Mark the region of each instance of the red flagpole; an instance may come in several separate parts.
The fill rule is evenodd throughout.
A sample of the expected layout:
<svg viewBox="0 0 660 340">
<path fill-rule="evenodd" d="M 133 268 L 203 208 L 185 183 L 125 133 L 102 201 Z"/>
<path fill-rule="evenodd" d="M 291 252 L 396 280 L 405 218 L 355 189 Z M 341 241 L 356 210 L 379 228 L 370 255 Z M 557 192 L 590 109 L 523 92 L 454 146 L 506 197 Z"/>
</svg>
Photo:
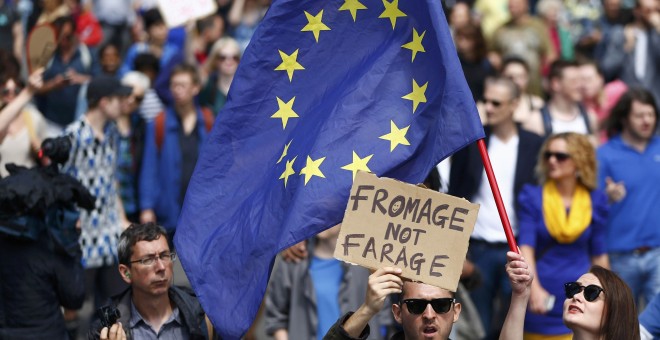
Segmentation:
<svg viewBox="0 0 660 340">
<path fill-rule="evenodd" d="M 477 140 L 477 143 L 485 170 L 500 217 L 510 250 L 514 252 L 518 253 L 518 248 L 508 217 L 501 195 L 493 170 L 484 139 Z"/>
</svg>

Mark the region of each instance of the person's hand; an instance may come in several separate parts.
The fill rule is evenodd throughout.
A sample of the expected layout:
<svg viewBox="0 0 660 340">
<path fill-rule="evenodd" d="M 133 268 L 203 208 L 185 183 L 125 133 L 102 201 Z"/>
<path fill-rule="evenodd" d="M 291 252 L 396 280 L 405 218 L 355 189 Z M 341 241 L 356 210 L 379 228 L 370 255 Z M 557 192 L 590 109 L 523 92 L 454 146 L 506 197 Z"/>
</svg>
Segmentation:
<svg viewBox="0 0 660 340">
<path fill-rule="evenodd" d="M 624 29 L 624 48 L 625 52 L 630 52 L 634 49 L 636 40 L 635 28 L 631 25 L 627 25 Z"/>
<path fill-rule="evenodd" d="M 402 269 L 391 267 L 385 267 L 377 270 L 369 276 L 365 305 L 368 309 L 370 313 L 376 314 L 383 308 L 384 302 L 388 295 L 401 293 L 403 284 L 403 279 L 399 276 L 402 272 Z"/>
<path fill-rule="evenodd" d="M 660 11 L 657 10 L 650 14 L 649 18 L 649 22 L 656 30 L 656 31 L 660 32 Z"/>
<path fill-rule="evenodd" d="M 307 248 L 307 240 L 298 243 L 291 247 L 286 249 L 281 252 L 281 256 L 284 261 L 290 262 L 297 263 L 304 259 L 306 259 L 308 255 Z"/>
<path fill-rule="evenodd" d="M 610 201 L 614 203 L 621 201 L 626 195 L 626 189 L 622 181 L 618 182 L 613 182 L 615 181 L 611 178 L 607 176 L 605 180 L 606 184 L 605 191 Z"/>
<path fill-rule="evenodd" d="M 544 288 L 538 285 L 532 287 L 531 291 L 531 295 L 530 299 L 529 306 L 530 311 L 536 314 L 546 314 L 548 311 L 547 306 L 547 302 L 550 295 Z"/>
<path fill-rule="evenodd" d="M 33 72 L 28 78 L 27 86 L 26 89 L 33 93 L 37 91 L 43 87 L 43 76 L 44 68 L 39 68 Z"/>
<path fill-rule="evenodd" d="M 78 85 L 83 84 L 89 81 L 91 77 L 87 75 L 78 73 L 73 69 L 69 69 L 66 74 L 66 76 L 71 84 L 75 84 Z"/>
<path fill-rule="evenodd" d="M 100 333 L 100 339 L 103 340 L 125 340 L 127 339 L 126 334 L 120 322 L 113 324 L 109 329 L 106 327 L 102 328 L 102 329 Z"/>
<path fill-rule="evenodd" d="M 153 210 L 151 209 L 146 209 L 148 210 L 143 210 L 140 215 L 140 223 L 156 222 L 156 216 Z"/>
<path fill-rule="evenodd" d="M 529 268 L 522 255 L 511 251 L 507 252 L 507 258 L 506 271 L 514 294 L 523 295 L 531 293 L 531 286 L 533 278 L 529 270 Z"/>
</svg>

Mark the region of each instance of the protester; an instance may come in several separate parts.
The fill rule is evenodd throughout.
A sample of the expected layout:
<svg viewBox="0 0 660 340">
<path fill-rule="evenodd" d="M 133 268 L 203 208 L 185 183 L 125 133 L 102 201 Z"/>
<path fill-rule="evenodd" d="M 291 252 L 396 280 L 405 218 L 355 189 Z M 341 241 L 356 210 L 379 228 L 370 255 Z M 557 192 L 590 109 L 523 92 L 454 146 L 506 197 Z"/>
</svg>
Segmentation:
<svg viewBox="0 0 660 340">
<path fill-rule="evenodd" d="M 237 41 L 230 37 L 223 37 L 214 44 L 207 60 L 202 69 L 206 79 L 205 85 L 201 91 L 199 97 L 200 105 L 211 109 L 214 114 L 218 114 L 226 102 L 229 89 L 241 58 L 241 51 Z"/>
<path fill-rule="evenodd" d="M 551 64 L 549 77 L 550 97 L 546 104 L 541 110 L 541 115 L 532 116 L 528 125 L 530 130 L 543 136 L 548 136 L 553 133 L 574 132 L 589 135 L 594 145 L 596 145 L 597 141 L 594 135 L 597 129 L 597 119 L 594 113 L 589 111 L 581 104 L 582 96 L 579 90 L 580 84 L 580 71 L 579 66 L 576 62 L 561 60 L 557 60 Z"/>
<path fill-rule="evenodd" d="M 564 133 L 549 136 L 540 152 L 537 167 L 540 186 L 525 186 L 520 193 L 518 200 L 520 207 L 518 214 L 520 230 L 519 241 L 521 252 L 529 265 L 531 273 L 538 279 L 532 283 L 530 305 L 525 322 L 525 332 L 532 338 L 539 335 L 554 336 L 570 339 L 570 331 L 563 325 L 561 320 L 562 308 L 561 303 L 557 297 L 561 295 L 562 283 L 575 280 L 592 265 L 609 267 L 605 239 L 605 226 L 608 208 L 606 195 L 601 190 L 596 190 L 596 166 L 595 151 L 586 136 L 573 133 Z"/>
<path fill-rule="evenodd" d="M 487 46 L 480 28 L 477 26 L 469 23 L 456 28 L 454 32 L 454 37 L 459 58 L 466 79 L 471 92 L 475 101 L 481 101 L 483 98 L 484 82 L 487 77 L 495 74 L 495 69 L 487 57 Z"/>
<path fill-rule="evenodd" d="M 369 276 L 366 301 L 354 312 L 347 313 L 338 320 L 327 333 L 324 339 L 366 339 L 372 331 L 368 323 L 382 308 L 389 294 L 401 294 L 400 303 L 391 305 L 392 313 L 397 323 L 401 324 L 403 330 L 392 337 L 392 339 L 417 338 L 447 339 L 454 323 L 458 320 L 461 310 L 461 304 L 455 301 L 453 293 L 447 290 L 422 283 L 405 280 L 400 277 L 401 269 L 389 267 L 385 267 L 377 270 Z"/>
<path fill-rule="evenodd" d="M 32 98 L 34 92 L 42 83 L 41 75 L 43 70 L 32 75 L 29 86 L 24 88 L 21 81 L 14 77 L 5 77 L 0 75 L 1 92 L 0 121 L 0 178 L 8 175 L 5 165 L 11 163 L 27 167 L 34 167 L 37 163 L 37 154 L 42 141 L 45 137 L 45 124 L 41 115 L 28 101 Z M 6 115 L 6 123 L 4 123 Z"/>
<path fill-rule="evenodd" d="M 530 118 L 535 115 L 539 115 L 541 109 L 545 104 L 542 98 L 536 95 L 529 93 L 530 70 L 528 64 L 521 57 L 511 56 L 503 60 L 501 68 L 501 75 L 510 79 L 518 86 L 521 93 L 518 105 L 514 113 L 514 121 L 521 124 L 523 128 L 529 130 Z"/>
<path fill-rule="evenodd" d="M 642 340 L 648 340 L 660 338 L 660 294 L 658 294 L 646 307 L 639 317 L 640 323 L 640 331 Z"/>
<path fill-rule="evenodd" d="M 453 154 L 449 184 L 449 194 L 459 197 L 463 197 L 481 206 L 475 227 L 471 236 L 468 256 L 481 274 L 481 284 L 473 288 L 470 295 L 479 312 L 484 329 L 488 333 L 490 338 L 496 338 L 504 315 L 511 289 L 501 269 L 506 263 L 505 255 L 508 245 L 500 223 L 498 211 L 494 201 L 488 180 L 485 174 L 477 145 L 471 145 Z M 513 120 L 514 111 L 519 105 L 520 90 L 509 78 L 499 77 L 486 80 L 484 99 L 487 122 L 485 127 L 487 144 L 494 171 L 497 176 L 506 210 L 514 217 L 517 210 L 515 200 L 523 185 L 534 183 L 534 169 L 537 155 L 542 143 L 541 137 L 520 128 Z M 500 308 L 496 307 L 496 297 L 501 298 Z M 513 220 L 513 228 L 517 231 L 517 222 Z"/>
<path fill-rule="evenodd" d="M 612 110 L 606 124 L 610 140 L 598 150 L 599 172 L 599 187 L 607 192 L 611 205 L 611 210 L 607 223 L 607 242 L 612 268 L 631 288 L 636 301 L 642 299 L 648 303 L 660 290 L 660 229 L 657 224 L 660 219 L 660 179 L 657 175 L 660 170 L 660 139 L 655 133 L 658 121 L 658 108 L 650 91 L 634 88 L 626 92 Z"/>
<path fill-rule="evenodd" d="M 15 5 L 12 1 L 4 0 L 0 0 L 0 17 L 4 18 L 4 20 L 0 21 L 0 50 L 11 52 L 17 60 L 22 60 L 24 53 L 23 49 L 25 41 L 23 29 L 21 23 L 19 14 L 16 10 Z"/>
<path fill-rule="evenodd" d="M 606 340 L 640 340 L 640 332 L 636 309 L 630 288 L 613 272 L 599 266 L 592 266 L 590 270 L 575 281 L 564 283 L 563 288 L 565 299 L 562 304 L 562 316 L 563 322 L 573 333 L 567 337 L 570 339 L 579 340 L 599 339 Z M 525 321 L 526 298 L 513 299 L 509 310 L 516 312 L 508 314 L 500 339 L 505 340 L 517 340 L 528 339 L 522 331 Z M 526 259 L 514 253 L 508 253 L 507 273 L 517 273 L 524 270 Z M 529 293 L 531 284 L 524 280 L 519 284 L 512 284 L 516 287 Z"/>
<path fill-rule="evenodd" d="M 141 213 L 140 217 L 141 223 L 157 221 L 167 229 L 171 238 L 174 234 L 180 209 L 202 145 L 213 123 L 213 116 L 211 112 L 201 108 L 195 104 L 194 98 L 200 91 L 200 80 L 196 69 L 192 66 L 183 64 L 177 67 L 172 72 L 170 86 L 174 99 L 174 105 L 162 112 L 152 121 L 148 123 L 147 128 L 140 180 L 140 187 L 139 192 Z"/>
<path fill-rule="evenodd" d="M 121 62 L 120 49 L 115 45 L 111 43 L 101 46 L 98 53 L 101 68 L 101 72 L 105 75 L 112 76 L 116 76 L 118 72 Z"/>
<path fill-rule="evenodd" d="M 173 263 L 176 259 L 176 253 L 170 250 L 167 240 L 167 233 L 164 228 L 153 223 L 133 224 L 122 233 L 118 246 L 119 265 L 118 270 L 122 278 L 130 287 L 119 294 L 111 298 L 107 306 L 118 310 L 120 316 L 112 327 L 103 327 L 100 319 L 95 320 L 90 330 L 88 339 L 106 339 L 105 335 L 116 338 L 118 331 L 121 337 L 132 339 L 153 339 L 157 338 L 176 339 L 211 339 L 215 337 L 213 328 L 192 290 L 172 285 Z"/>
<path fill-rule="evenodd" d="M 563 0 L 542 0 L 537 3 L 536 10 L 538 14 L 543 20 L 548 29 L 547 33 L 555 51 L 557 51 L 558 57 L 561 59 L 572 60 L 575 54 L 573 41 L 569 29 L 565 20 L 565 13 L 566 9 Z"/>
</svg>

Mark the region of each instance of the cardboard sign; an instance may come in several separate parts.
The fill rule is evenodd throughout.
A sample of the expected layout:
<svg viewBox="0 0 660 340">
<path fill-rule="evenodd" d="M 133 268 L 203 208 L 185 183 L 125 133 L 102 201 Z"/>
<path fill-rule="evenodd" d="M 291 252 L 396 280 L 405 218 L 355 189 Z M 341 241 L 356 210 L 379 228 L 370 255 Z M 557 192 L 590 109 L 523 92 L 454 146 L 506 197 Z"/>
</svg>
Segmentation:
<svg viewBox="0 0 660 340">
<path fill-rule="evenodd" d="M 188 21 L 206 17 L 217 12 L 217 5 L 216 0 L 188 0 L 184 1 L 178 0 L 158 0 L 158 6 L 167 26 L 171 28 L 183 25 Z"/>
<path fill-rule="evenodd" d="M 44 25 L 40 25 L 33 28 L 28 37 L 26 50 L 27 52 L 27 61 L 29 74 L 33 74 L 33 71 L 41 67 L 45 68 L 55 52 L 57 45 L 56 31 L 49 23 Z"/>
<path fill-rule="evenodd" d="M 352 187 L 334 256 L 341 260 L 374 269 L 390 266 L 401 268 L 403 277 L 439 287 L 452 291 L 456 291 L 469 243 L 469 238 L 476 222 L 479 206 L 468 201 L 427 189 L 386 178 L 379 178 L 372 174 L 359 172 L 356 177 Z"/>
</svg>

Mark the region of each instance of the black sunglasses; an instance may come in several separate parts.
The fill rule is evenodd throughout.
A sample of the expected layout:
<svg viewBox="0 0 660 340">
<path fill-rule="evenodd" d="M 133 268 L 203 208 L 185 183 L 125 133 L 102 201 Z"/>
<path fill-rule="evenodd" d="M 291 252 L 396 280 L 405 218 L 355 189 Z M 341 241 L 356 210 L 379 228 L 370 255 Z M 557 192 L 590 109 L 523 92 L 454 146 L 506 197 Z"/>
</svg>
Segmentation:
<svg viewBox="0 0 660 340">
<path fill-rule="evenodd" d="M 407 305 L 408 311 L 412 314 L 422 314 L 426 308 L 429 303 L 430 303 L 434 311 L 439 314 L 443 314 L 448 312 L 455 301 L 455 298 L 440 298 L 436 299 L 429 300 L 421 299 L 406 299 L 401 301 Z"/>
<path fill-rule="evenodd" d="M 502 101 L 486 99 L 484 99 L 484 105 L 491 103 L 495 108 L 500 107 L 503 103 Z"/>
<path fill-rule="evenodd" d="M 562 162 L 570 158 L 570 154 L 561 152 L 555 152 L 545 151 L 543 155 L 544 159 L 547 161 L 552 157 L 554 156 L 558 162 Z"/>
<path fill-rule="evenodd" d="M 564 284 L 566 298 L 569 299 L 573 298 L 575 295 L 583 291 L 584 291 L 583 296 L 588 302 L 592 302 L 597 299 L 600 294 L 604 289 L 596 285 L 589 285 L 585 287 L 581 285 L 577 282 L 569 282 Z"/>
<path fill-rule="evenodd" d="M 22 89 L 23 88 L 18 87 L 16 87 L 12 89 L 10 88 L 3 88 L 1 91 L 1 95 L 3 96 L 7 96 L 11 94 L 16 95 L 18 95 Z"/>
<path fill-rule="evenodd" d="M 220 61 L 223 61 L 227 59 L 233 59 L 234 61 L 239 62 L 240 61 L 240 57 L 236 55 L 232 56 L 220 55 L 218 57 Z"/>
</svg>

